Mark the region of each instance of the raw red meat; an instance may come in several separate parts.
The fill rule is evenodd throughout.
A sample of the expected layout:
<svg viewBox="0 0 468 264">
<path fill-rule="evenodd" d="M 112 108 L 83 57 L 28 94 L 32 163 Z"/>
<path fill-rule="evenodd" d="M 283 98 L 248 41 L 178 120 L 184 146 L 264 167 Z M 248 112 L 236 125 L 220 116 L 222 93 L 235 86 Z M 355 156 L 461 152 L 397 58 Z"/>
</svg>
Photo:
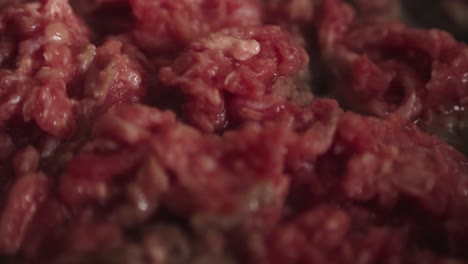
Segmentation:
<svg viewBox="0 0 468 264">
<path fill-rule="evenodd" d="M 468 90 L 466 83 L 466 65 L 468 61 L 466 45 L 459 43 L 447 32 L 436 30 L 426 30 L 411 28 L 399 23 L 388 22 L 368 24 L 354 19 L 354 13 L 350 6 L 340 1 L 326 0 L 322 6 L 319 27 L 319 39 L 323 57 L 334 79 L 331 80 L 333 92 L 348 109 L 381 117 L 393 114 L 417 122 L 426 130 L 436 134 L 462 149 L 467 144 L 464 139 L 465 107 Z"/>
<path fill-rule="evenodd" d="M 58 0 L 24 1 L 9 0 L 0 5 L 0 262 L 9 264 L 76 263 L 193 264 L 209 263 L 302 264 L 315 263 L 468 263 L 468 158 L 452 146 L 467 151 L 467 94 L 468 48 L 445 31 L 411 28 L 400 21 L 406 5 L 398 6 L 400 1 L 351 1 L 353 6 L 339 0 L 308 1 L 300 0 L 202 0 L 190 1 L 98 0 L 74 1 Z"/>
<path fill-rule="evenodd" d="M 251 28 L 230 28 L 193 42 L 186 51 L 177 58 L 171 67 L 162 68 L 159 74 L 160 81 L 169 86 L 174 86 L 181 90 L 187 97 L 184 107 L 184 115 L 190 122 L 208 132 L 216 131 L 246 120 L 261 120 L 276 115 L 286 107 L 287 99 L 305 102 L 308 98 L 307 91 L 300 91 L 291 77 L 308 63 L 308 56 L 304 50 L 292 42 L 288 35 L 281 31 L 279 27 L 270 26 Z"/>
</svg>

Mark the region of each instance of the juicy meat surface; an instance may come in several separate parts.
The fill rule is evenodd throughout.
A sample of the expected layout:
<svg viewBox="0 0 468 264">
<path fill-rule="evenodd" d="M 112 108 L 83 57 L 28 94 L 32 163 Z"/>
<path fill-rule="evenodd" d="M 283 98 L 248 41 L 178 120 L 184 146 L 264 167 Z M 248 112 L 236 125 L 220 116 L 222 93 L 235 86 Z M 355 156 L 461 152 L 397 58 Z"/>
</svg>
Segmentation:
<svg viewBox="0 0 468 264">
<path fill-rule="evenodd" d="M 468 47 L 450 34 L 459 34 L 464 22 L 460 15 L 452 32 L 418 27 L 410 6 L 399 0 L 372 1 L 312 0 L 177 0 L 53 0 L 23 1 L 11 0 L 0 3 L 0 263 L 16 264 L 43 263 L 221 264 L 440 263 L 468 263 L 468 169 L 467 110 Z M 463 1 L 450 0 L 439 12 L 463 12 Z"/>
<path fill-rule="evenodd" d="M 304 101 L 308 98 L 297 98 L 301 96 L 311 96 L 297 89 L 293 76 L 308 63 L 308 57 L 304 49 L 293 43 L 289 36 L 276 27 L 269 27 L 243 28 L 231 28 L 210 35 L 191 44 L 188 49 L 177 58 L 171 67 L 162 68 L 159 73 L 159 78 L 165 85 L 178 87 L 187 97 L 183 111 L 187 119 L 195 125 L 206 131 L 210 132 L 234 125 L 245 120 L 261 120 L 276 115 L 286 107 L 288 97 Z"/>
</svg>

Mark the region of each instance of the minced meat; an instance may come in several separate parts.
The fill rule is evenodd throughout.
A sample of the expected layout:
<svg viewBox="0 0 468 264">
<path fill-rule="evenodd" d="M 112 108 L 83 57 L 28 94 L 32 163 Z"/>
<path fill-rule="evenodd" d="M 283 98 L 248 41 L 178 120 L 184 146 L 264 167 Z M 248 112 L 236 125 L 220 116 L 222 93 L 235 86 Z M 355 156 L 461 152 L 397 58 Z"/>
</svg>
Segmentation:
<svg viewBox="0 0 468 264">
<path fill-rule="evenodd" d="M 445 31 L 408 26 L 412 12 L 402 1 L 289 0 L 179 0 L 48 0 L 28 1 L 10 0 L 0 3 L 0 262 L 11 264 L 48 263 L 219 264 L 414 263 L 468 263 L 468 157 L 468 83 L 468 46 Z M 463 1 L 450 0 L 441 12 L 454 12 L 453 6 Z M 458 29 L 463 27 L 463 21 L 457 18 Z"/>
</svg>

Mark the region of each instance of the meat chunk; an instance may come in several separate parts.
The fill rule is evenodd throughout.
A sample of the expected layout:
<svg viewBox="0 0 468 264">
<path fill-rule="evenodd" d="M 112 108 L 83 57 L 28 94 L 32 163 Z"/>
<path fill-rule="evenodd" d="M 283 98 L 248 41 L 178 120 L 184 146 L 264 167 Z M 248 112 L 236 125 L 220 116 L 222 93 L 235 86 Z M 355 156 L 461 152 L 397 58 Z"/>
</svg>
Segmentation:
<svg viewBox="0 0 468 264">
<path fill-rule="evenodd" d="M 90 108 L 105 109 L 122 102 L 138 102 L 145 94 L 148 80 L 139 62 L 129 54 L 125 54 L 119 42 L 110 40 L 97 48 L 90 43 L 88 29 L 74 13 L 66 1 L 52 0 L 39 3 L 11 3 L 0 10 L 1 29 L 5 36 L 2 40 L 2 54 L 0 76 L 0 126 L 8 126 L 7 132 L 18 147 L 34 143 L 42 153 L 43 144 L 36 141 L 47 141 L 50 137 L 66 140 L 74 137 L 82 128 L 83 121 L 89 114 Z M 17 127 L 22 133 L 15 133 L 12 127 Z M 32 126 L 34 129 L 25 129 Z"/>
<path fill-rule="evenodd" d="M 208 131 L 216 131 L 246 120 L 261 120 L 275 115 L 282 111 L 288 103 L 287 99 L 308 101 L 308 92 L 297 89 L 292 77 L 309 61 L 306 52 L 299 46 L 293 43 L 287 34 L 281 31 L 278 27 L 268 26 L 255 28 L 229 28 L 192 43 L 186 52 L 180 55 L 171 67 L 162 68 L 159 74 L 160 81 L 169 86 L 173 86 L 182 91 L 187 97 L 184 107 L 184 115 L 186 119 L 203 130 Z"/>
<path fill-rule="evenodd" d="M 138 0 L 88 0 L 86 1 L 71 1 L 77 12 L 87 18 L 93 29 L 97 30 L 99 34 L 120 33 L 130 34 L 135 38 L 135 43 L 151 54 L 165 55 L 169 52 L 178 52 L 193 40 L 228 27 L 256 26 L 261 24 L 262 20 L 260 0 L 198 0 L 194 1 L 188 0 L 177 1 L 161 0 L 152 1 Z"/>
<path fill-rule="evenodd" d="M 13 4 L 2 8 L 1 14 L 2 46 L 2 52 L 0 78 L 2 85 L 0 95 L 0 121 L 5 122 L 17 117 L 27 122 L 34 120 L 41 129 L 57 137 L 69 137 L 73 132 L 76 126 L 76 121 L 73 115 L 73 101 L 67 95 L 66 85 L 81 70 L 79 56 L 85 49 L 88 44 L 87 37 L 87 29 L 78 17 L 74 16 L 66 1 L 52 0 L 41 3 Z"/>
<path fill-rule="evenodd" d="M 355 21 L 353 10 L 345 3 L 333 0 L 323 2 L 320 23 L 319 38 L 323 57 L 334 78 L 332 85 L 333 92 L 346 107 L 351 110 L 382 117 L 389 115 L 396 115 L 418 123 L 427 131 L 433 132 L 450 141 L 455 145 L 460 147 L 466 144 L 459 134 L 463 132 L 465 100 L 468 90 L 464 81 L 466 73 L 467 49 L 466 45 L 456 42 L 448 33 L 437 30 L 426 30 L 411 28 L 401 24 L 388 22 L 369 24 Z"/>
<path fill-rule="evenodd" d="M 0 262 L 14 264 L 47 263 L 218 264 L 441 263 L 465 263 L 468 259 L 468 158 L 446 142 L 466 151 L 468 48 L 445 31 L 414 28 L 391 20 L 400 18 L 399 0 L 179 0 L 42 0 L 38 1 L 0 0 Z M 443 6 L 451 9 L 462 1 L 447 0 Z"/>
<path fill-rule="evenodd" d="M 134 14 L 138 22 L 134 31 L 134 35 L 137 41 L 144 47 L 150 49 L 168 50 L 183 47 L 196 38 L 215 32 L 227 27 L 238 27 L 259 25 L 261 22 L 261 16 L 258 1 L 254 0 L 242 0 L 238 1 L 226 0 L 203 0 L 193 1 L 187 0 L 179 1 L 159 0 L 155 1 L 131 0 L 130 2 Z"/>
</svg>

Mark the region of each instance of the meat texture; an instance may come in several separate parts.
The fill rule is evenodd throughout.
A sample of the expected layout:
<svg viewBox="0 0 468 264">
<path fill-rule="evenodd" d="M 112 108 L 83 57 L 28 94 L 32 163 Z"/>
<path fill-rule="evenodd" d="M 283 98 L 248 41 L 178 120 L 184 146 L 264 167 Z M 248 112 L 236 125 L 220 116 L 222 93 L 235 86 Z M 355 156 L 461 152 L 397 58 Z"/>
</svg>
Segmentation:
<svg viewBox="0 0 468 264">
<path fill-rule="evenodd" d="M 457 42 L 451 35 L 443 31 L 411 28 L 396 22 L 369 23 L 356 21 L 353 9 L 345 3 L 333 0 L 326 0 L 321 7 L 321 17 L 319 23 L 319 41 L 324 61 L 333 77 L 332 90 L 334 94 L 347 109 L 381 117 L 395 115 L 419 123 L 423 129 L 438 135 L 463 150 L 467 147 L 464 138 L 466 117 L 465 106 L 468 89 L 466 85 L 466 69 L 468 49 L 465 44 Z"/>
<path fill-rule="evenodd" d="M 186 51 L 179 56 L 171 67 L 162 68 L 159 74 L 160 81 L 166 85 L 175 87 L 181 90 L 187 97 L 184 106 L 184 115 L 191 123 L 208 132 L 217 131 L 247 120 L 262 120 L 278 114 L 287 106 L 288 99 L 305 102 L 311 97 L 307 92 L 297 88 L 293 76 L 308 63 L 308 57 L 304 49 L 292 42 L 291 38 L 278 27 L 272 26 L 251 28 L 230 28 L 193 42 Z"/>
<path fill-rule="evenodd" d="M 351 1 L 355 7 L 340 0 L 307 1 L 301 0 L 210 0 L 182 1 L 104 0 L 70 1 L 73 9 L 66 0 L 8 1 L 0 6 L 0 262 L 12 264 L 49 263 L 221 264 L 440 263 L 468 263 L 468 158 L 452 146 L 466 151 L 468 48 L 445 31 L 413 28 L 391 19 L 400 19 L 389 8 L 400 1 Z"/>
</svg>

